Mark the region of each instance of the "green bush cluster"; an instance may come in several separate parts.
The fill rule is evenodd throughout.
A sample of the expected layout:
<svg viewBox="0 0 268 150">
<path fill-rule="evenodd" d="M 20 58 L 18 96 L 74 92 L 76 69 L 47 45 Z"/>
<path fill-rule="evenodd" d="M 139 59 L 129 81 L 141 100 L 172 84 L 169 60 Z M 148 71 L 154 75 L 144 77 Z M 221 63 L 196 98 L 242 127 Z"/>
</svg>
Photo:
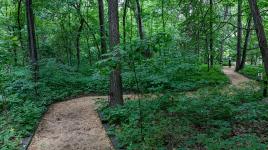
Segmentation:
<svg viewBox="0 0 268 150">
<path fill-rule="evenodd" d="M 241 91 L 237 89 L 226 89 L 226 91 L 222 91 L 222 87 L 212 88 L 199 91 L 192 96 L 188 96 L 184 94 L 176 94 L 172 93 L 164 95 L 154 99 L 146 98 L 141 100 L 141 109 L 138 101 L 129 101 L 123 106 L 114 108 L 110 108 L 103 106 L 101 110 L 106 121 L 111 125 L 110 130 L 110 134 L 115 135 L 119 142 L 118 148 L 135 149 L 167 149 L 172 148 L 181 149 L 227 149 L 268 149 L 268 130 L 267 126 L 268 120 L 268 106 L 259 100 L 262 98 L 260 94 L 252 90 Z M 143 132 L 141 135 L 141 122 Z M 140 117 L 139 109 L 142 112 Z"/>
<path fill-rule="evenodd" d="M 245 75 L 245 76 L 254 80 L 259 80 L 258 75 L 258 73 L 263 73 L 264 76 L 264 68 L 262 66 L 258 66 L 246 65 L 245 68 L 240 71 L 241 74 Z"/>
<path fill-rule="evenodd" d="M 40 79 L 36 85 L 31 79 L 31 73 L 29 68 L 25 68 L 15 67 L 1 70 L 1 74 L 0 75 L 1 79 L 0 106 L 0 114 L 1 112 L 0 121 L 0 150 L 8 150 L 19 149 L 18 146 L 22 138 L 26 137 L 33 133 L 42 115 L 46 110 L 48 105 L 56 101 L 62 100 L 67 97 L 77 96 L 78 95 L 87 93 L 89 91 L 90 83 L 94 83 L 86 76 L 76 71 L 70 67 L 56 63 L 55 60 L 46 60 L 46 62 L 41 62 Z M 35 88 L 37 85 L 38 96 L 35 95 Z M 96 79 L 95 82 L 99 82 Z"/>
<path fill-rule="evenodd" d="M 144 60 L 141 64 L 136 63 L 136 73 L 138 80 L 138 84 L 142 92 L 150 93 L 155 92 L 177 91 L 178 92 L 195 90 L 201 87 L 208 86 L 222 85 L 229 82 L 228 78 L 222 73 L 220 66 L 216 66 L 209 71 L 208 70 L 206 65 L 202 65 L 196 61 L 198 59 L 193 55 L 188 55 L 184 56 L 176 54 L 171 52 L 165 56 L 158 56 L 153 59 Z M 123 72 L 124 89 L 128 90 L 137 90 L 133 72 L 132 70 L 128 70 Z"/>
<path fill-rule="evenodd" d="M 107 94 L 109 82 L 109 69 L 95 65 L 91 66 L 87 65 L 82 65 L 79 71 L 74 67 L 58 63 L 55 59 L 45 59 L 40 62 L 40 78 L 37 84 L 32 81 L 30 68 L 26 67 L 3 67 L 0 74 L 0 121 L 0 148 L 4 150 L 17 149 L 21 139 L 33 133 L 43 113 L 47 110 L 47 106 L 55 102 L 63 100 L 70 97 L 94 93 L 95 94 Z M 211 86 L 223 84 L 228 82 L 228 80 L 217 66 L 208 73 L 206 67 L 194 62 L 195 57 L 180 56 L 172 57 L 173 53 L 166 56 L 158 56 L 142 61 L 134 63 L 140 91 L 137 91 L 135 76 L 133 72 L 133 67 L 127 63 L 122 63 L 122 74 L 124 91 L 130 92 L 159 93 L 163 93 L 167 91 L 186 91 L 193 90 L 205 86 Z M 35 96 L 35 88 L 37 86 L 38 96 Z"/>
</svg>

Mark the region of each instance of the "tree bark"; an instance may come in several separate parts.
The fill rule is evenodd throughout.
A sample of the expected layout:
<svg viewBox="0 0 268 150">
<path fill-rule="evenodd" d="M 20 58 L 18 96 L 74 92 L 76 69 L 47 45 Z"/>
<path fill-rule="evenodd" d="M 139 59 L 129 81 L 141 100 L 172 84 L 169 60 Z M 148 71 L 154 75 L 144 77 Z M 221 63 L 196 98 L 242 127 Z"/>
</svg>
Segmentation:
<svg viewBox="0 0 268 150">
<path fill-rule="evenodd" d="M 143 27 L 142 16 L 142 14 L 140 2 L 139 0 L 136 0 L 136 18 L 138 27 L 138 31 L 141 42 L 144 42 L 145 35 Z M 144 57 L 148 58 L 152 55 L 148 48 L 145 48 L 143 45 L 140 49 L 141 52 L 142 50 Z"/>
<path fill-rule="evenodd" d="M 250 40 L 251 29 L 249 28 L 251 28 L 252 16 L 251 14 L 250 14 L 247 21 L 247 28 L 245 37 L 245 41 L 244 43 L 242 56 L 241 63 L 239 69 L 240 70 L 244 68 L 246 60 L 247 50 Z"/>
<path fill-rule="evenodd" d="M 17 21 L 18 35 L 18 39 L 20 43 L 21 50 L 24 50 L 24 47 L 22 39 L 22 35 L 21 30 L 22 30 L 21 17 L 20 19 L 21 14 L 21 10 L 22 0 L 18 0 L 17 16 Z M 23 56 L 26 57 L 28 56 Z"/>
<path fill-rule="evenodd" d="M 238 0 L 238 12 L 237 16 L 238 14 L 237 18 L 238 16 L 237 21 L 237 49 L 236 62 L 236 66 L 235 71 L 239 71 L 241 62 L 241 51 L 242 35 L 242 0 Z"/>
<path fill-rule="evenodd" d="M 102 55 L 106 53 L 107 52 L 106 37 L 105 31 L 104 16 L 104 7 L 103 0 L 98 0 L 99 12 L 99 23 L 100 29 L 101 45 L 101 53 Z"/>
<path fill-rule="evenodd" d="M 213 0 L 210 0 L 210 24 L 209 22 L 210 26 L 210 38 L 209 42 L 210 40 L 209 45 L 210 51 L 209 60 L 210 60 L 209 64 L 211 65 L 209 65 L 210 67 L 208 68 L 213 67 L 214 63 L 214 57 L 213 44 L 214 40 L 213 42 Z"/>
<path fill-rule="evenodd" d="M 119 29 L 119 25 L 118 6 L 118 0 L 112 0 L 114 1 L 109 0 L 108 2 L 109 14 L 109 32 L 110 48 L 117 52 L 115 53 L 117 53 L 116 57 L 120 57 L 119 51 L 114 48 L 120 44 Z M 110 78 L 110 86 L 109 99 L 110 99 L 109 103 L 111 107 L 113 107 L 119 105 L 123 105 L 123 95 L 122 86 L 120 62 L 117 62 L 116 67 L 112 70 Z"/>
<path fill-rule="evenodd" d="M 144 38 L 144 34 L 142 21 L 141 12 L 141 8 L 139 0 L 136 0 L 136 12 L 137 22 L 139 34 L 141 40 L 145 39 Z"/>
<path fill-rule="evenodd" d="M 28 35 L 29 51 L 30 61 L 32 66 L 33 76 L 34 81 L 37 82 L 38 80 L 38 69 L 39 71 L 38 64 L 38 57 L 36 45 L 35 25 L 34 21 L 34 17 L 32 7 L 32 0 L 26 0 L 26 9 L 27 21 Z"/>
<path fill-rule="evenodd" d="M 127 0 L 125 0 L 124 8 L 123 17 L 123 35 L 124 49 L 126 49 L 126 24 L 127 10 L 127 6 L 129 1 Z"/>
<path fill-rule="evenodd" d="M 220 52 L 219 62 L 220 61 L 222 64 L 223 60 L 224 47 L 225 41 L 226 40 L 224 37 L 221 43 Z M 225 6 L 224 15 L 224 19 L 223 17 L 224 21 L 226 21 L 229 10 L 229 6 Z"/>
<path fill-rule="evenodd" d="M 68 53 L 67 51 L 69 57 L 68 58 L 68 63 L 71 67 L 72 63 L 72 42 L 70 38 L 67 38 L 68 47 L 67 45 L 68 49 Z M 68 16 L 68 28 L 71 29 L 71 13 L 69 13 Z M 66 30 L 68 34 L 66 35 L 68 36 L 72 35 L 71 34 L 70 30 Z M 70 8 L 68 4 L 68 11 L 70 11 Z"/>
<path fill-rule="evenodd" d="M 256 0 L 248 0 L 252 16 L 253 16 L 254 23 L 257 36 L 259 43 L 260 50 L 261 52 L 264 65 L 264 70 L 265 68 L 266 75 L 268 75 L 268 46 L 266 37 L 264 27 L 262 21 L 263 23 L 260 13 L 259 8 L 258 8 Z"/>
<path fill-rule="evenodd" d="M 81 33 L 83 29 L 84 23 L 85 22 L 83 18 L 80 18 L 80 25 L 77 32 L 76 40 L 76 44 L 77 54 L 76 53 L 77 57 L 77 70 L 79 70 L 80 65 L 81 61 L 80 54 L 80 41 Z"/>
</svg>

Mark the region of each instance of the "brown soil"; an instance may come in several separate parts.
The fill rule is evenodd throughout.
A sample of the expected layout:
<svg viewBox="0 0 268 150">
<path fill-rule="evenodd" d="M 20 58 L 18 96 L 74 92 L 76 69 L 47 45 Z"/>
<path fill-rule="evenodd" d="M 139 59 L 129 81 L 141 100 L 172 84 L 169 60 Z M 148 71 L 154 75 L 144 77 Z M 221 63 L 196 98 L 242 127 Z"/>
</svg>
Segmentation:
<svg viewBox="0 0 268 150">
<path fill-rule="evenodd" d="M 51 106 L 41 122 L 33 138 L 32 142 L 27 150 L 109 150 L 113 149 L 110 141 L 106 134 L 101 122 L 96 111 L 96 100 L 101 99 L 107 99 L 106 96 L 93 96 L 87 97 L 79 98 L 63 102 L 57 103 Z M 132 99 L 137 97 L 131 95 L 124 96 Z"/>
<path fill-rule="evenodd" d="M 230 67 L 224 67 L 223 70 L 224 74 L 226 74 L 229 78 L 232 84 L 233 85 L 237 87 L 240 87 L 241 85 L 242 84 L 248 82 L 252 81 L 251 80 L 236 72 L 235 72 L 233 67 L 229 68 Z"/>
</svg>

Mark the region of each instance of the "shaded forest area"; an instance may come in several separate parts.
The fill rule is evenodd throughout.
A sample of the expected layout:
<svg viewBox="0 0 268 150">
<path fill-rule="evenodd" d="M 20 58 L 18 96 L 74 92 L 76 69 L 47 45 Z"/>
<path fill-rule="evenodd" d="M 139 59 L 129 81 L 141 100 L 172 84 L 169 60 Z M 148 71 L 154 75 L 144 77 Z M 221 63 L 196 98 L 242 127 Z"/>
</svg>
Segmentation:
<svg viewBox="0 0 268 150">
<path fill-rule="evenodd" d="M 268 48 L 267 40 L 268 26 L 268 2 L 264 0 L 107 0 L 0 0 L 0 150 L 13 150 L 20 149 L 22 139 L 31 136 L 37 128 L 39 122 L 50 105 L 71 98 L 89 95 L 109 95 L 108 99 L 100 101 L 98 111 L 109 126 L 108 135 L 116 138 L 118 142 L 115 148 L 140 150 L 145 149 L 253 149 L 268 149 L 268 109 L 267 100 Z M 237 86 L 232 85 L 230 80 L 222 70 L 227 66 L 233 66 L 234 71 L 243 75 L 252 81 Z M 138 100 L 131 100 L 122 98 L 127 93 L 140 96 Z"/>
</svg>

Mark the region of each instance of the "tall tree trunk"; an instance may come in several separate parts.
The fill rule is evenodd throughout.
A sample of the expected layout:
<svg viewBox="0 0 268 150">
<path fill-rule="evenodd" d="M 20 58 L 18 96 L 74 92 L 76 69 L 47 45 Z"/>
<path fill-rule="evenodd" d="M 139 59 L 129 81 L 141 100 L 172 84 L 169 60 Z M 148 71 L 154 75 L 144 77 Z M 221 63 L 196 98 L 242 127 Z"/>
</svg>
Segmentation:
<svg viewBox="0 0 268 150">
<path fill-rule="evenodd" d="M 38 61 L 37 52 L 36 43 L 35 28 L 33 12 L 32 7 L 32 0 L 26 0 L 26 9 L 27 19 L 28 37 L 29 48 L 31 63 L 33 71 L 33 75 L 34 81 L 36 81 L 37 83 L 38 77 Z"/>
<path fill-rule="evenodd" d="M 12 43 L 13 47 L 12 45 L 13 53 L 14 61 L 14 65 L 17 66 L 18 62 L 17 51 L 17 47 L 15 43 Z M 13 32 L 14 34 L 15 30 L 13 27 Z"/>
<path fill-rule="evenodd" d="M 68 63 L 71 67 L 72 63 L 72 43 L 71 39 L 67 37 L 67 41 L 68 45 L 67 48 L 68 46 L 68 54 L 69 52 L 68 57 L 69 55 L 68 59 Z M 70 30 L 71 28 L 71 13 L 69 13 L 68 16 L 68 26 Z M 68 29 L 67 32 L 69 37 L 71 34 L 71 33 Z M 69 6 L 68 5 L 68 10 L 70 10 Z"/>
<path fill-rule="evenodd" d="M 213 0 L 210 0 L 210 41 L 209 39 L 210 43 L 209 41 L 210 53 L 209 59 L 210 61 L 210 67 L 208 68 L 213 67 L 214 61 L 214 57 L 213 44 L 214 40 L 213 42 Z"/>
<path fill-rule="evenodd" d="M 141 8 L 139 0 L 136 0 L 136 12 L 137 22 L 139 34 L 141 40 L 145 39 L 144 38 L 144 34 L 142 21 L 141 12 Z"/>
<path fill-rule="evenodd" d="M 259 45 L 262 56 L 263 61 L 266 74 L 267 76 L 268 74 L 268 46 L 266 37 L 264 27 L 262 21 L 263 23 L 260 13 L 259 8 L 258 8 L 256 0 L 248 0 L 251 12 L 251 13 L 253 17 L 255 28 L 259 43 Z"/>
<path fill-rule="evenodd" d="M 124 49 L 126 49 L 126 26 L 127 12 L 127 6 L 129 1 L 127 0 L 125 0 L 124 6 L 123 19 L 123 35 Z"/>
<path fill-rule="evenodd" d="M 247 50 L 250 40 L 251 29 L 252 15 L 250 14 L 247 21 L 247 28 L 246 32 L 244 45 L 243 48 L 242 58 L 241 63 L 239 69 L 240 70 L 244 68 L 246 60 Z"/>
<path fill-rule="evenodd" d="M 142 14 L 140 2 L 139 0 L 136 0 L 136 17 L 137 21 L 138 29 L 139 36 L 141 41 L 143 42 L 144 38 L 145 38 L 145 34 L 143 29 Z M 144 56 L 148 58 L 149 57 L 151 56 L 151 52 L 147 49 L 149 48 L 142 47 L 141 50 L 142 51 L 144 52 Z"/>
<path fill-rule="evenodd" d="M 238 16 L 237 21 L 237 49 L 236 62 L 236 66 L 235 71 L 239 71 L 241 62 L 241 51 L 242 35 L 242 0 L 238 0 L 238 11 L 237 18 Z"/>
<path fill-rule="evenodd" d="M 21 15 L 21 10 L 22 0 L 18 0 L 17 16 L 17 21 L 18 35 L 18 39 L 20 43 L 21 50 L 24 50 L 24 44 L 23 43 L 21 29 L 22 31 L 21 17 L 20 19 Z M 23 53 L 23 57 L 27 57 L 27 55 Z M 24 63 L 23 61 L 22 63 Z"/>
<path fill-rule="evenodd" d="M 89 38 L 90 37 L 86 36 L 87 45 L 88 51 L 88 58 L 90 66 L 92 65 L 92 56 L 90 48 Z"/>
<path fill-rule="evenodd" d="M 104 16 L 104 7 L 103 0 L 98 0 L 99 12 L 99 23 L 100 29 L 101 45 L 101 55 L 105 54 L 107 51 L 106 38 L 105 31 Z"/>
<path fill-rule="evenodd" d="M 115 48 L 120 44 L 119 24 L 118 7 L 118 0 L 112 0 L 114 1 L 109 0 L 108 2 L 109 14 L 109 32 L 110 48 L 117 52 L 117 56 L 115 57 L 120 57 L 119 51 Z M 113 107 L 119 105 L 123 105 L 123 95 L 122 84 L 121 73 L 120 62 L 117 62 L 116 67 L 112 70 L 110 78 L 110 87 L 109 98 L 110 100 L 109 105 Z"/>
<path fill-rule="evenodd" d="M 221 43 L 220 50 L 220 54 L 219 61 L 222 62 L 223 62 L 223 56 L 224 50 L 225 40 L 226 40 L 224 36 L 223 39 Z M 226 21 L 229 10 L 229 6 L 225 6 L 224 15 L 224 19 L 223 17 L 224 21 Z"/>
<path fill-rule="evenodd" d="M 38 63 L 38 58 L 36 45 L 36 41 L 35 28 L 34 17 L 32 7 L 32 0 L 26 0 L 26 8 L 27 20 L 28 36 L 29 52 L 30 60 L 32 67 L 33 75 L 33 79 L 35 83 L 38 81 L 38 70 L 39 72 Z M 37 95 L 37 88 L 36 87 L 35 91 Z"/>
<path fill-rule="evenodd" d="M 81 61 L 80 54 L 80 41 L 81 33 L 83 29 L 84 23 L 85 22 L 83 18 L 81 18 L 80 21 L 80 25 L 77 32 L 76 41 L 77 56 L 77 70 L 79 70 L 80 65 Z"/>
</svg>

